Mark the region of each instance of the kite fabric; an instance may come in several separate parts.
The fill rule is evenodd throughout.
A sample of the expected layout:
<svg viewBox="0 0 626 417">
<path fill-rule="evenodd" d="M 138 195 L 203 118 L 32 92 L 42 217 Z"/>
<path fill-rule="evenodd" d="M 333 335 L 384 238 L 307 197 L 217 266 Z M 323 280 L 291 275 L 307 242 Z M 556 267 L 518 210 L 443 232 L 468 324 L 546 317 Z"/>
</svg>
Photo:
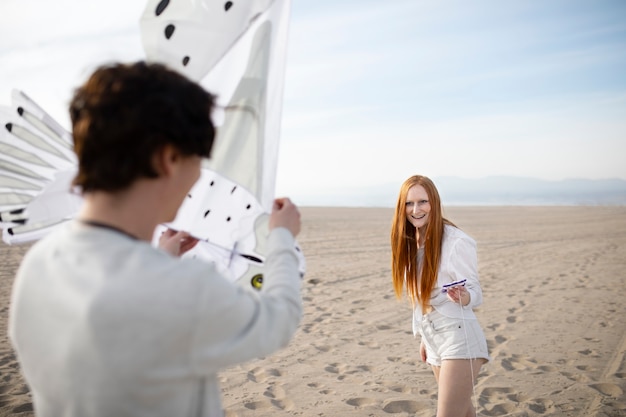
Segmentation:
<svg viewBox="0 0 626 417">
<path fill-rule="evenodd" d="M 161 62 L 193 79 L 217 96 L 218 108 L 213 118 L 219 130 L 208 167 L 244 187 L 258 199 L 265 211 L 270 211 L 274 197 L 279 142 L 290 5 L 290 0 L 252 0 L 237 2 L 182 0 L 175 1 L 149 0 L 140 22 L 141 34 L 147 60 Z"/>
<path fill-rule="evenodd" d="M 160 62 L 196 81 L 217 97 L 217 109 L 212 116 L 218 129 L 211 158 L 204 162 L 200 179 L 192 188 L 172 223 L 156 230 L 154 242 L 165 227 L 188 231 L 202 241 L 186 255 L 211 261 L 232 280 L 247 283 L 256 289 L 261 288 L 265 247 L 268 236 L 268 221 L 274 199 L 286 56 L 290 0 L 265 0 L 229 2 L 205 0 L 149 0 L 139 23 L 147 61 Z M 20 91 L 13 93 L 13 107 L 0 109 L 0 120 L 5 127 L 0 136 L 0 226 L 6 243 L 18 243 L 39 239 L 57 225 L 75 216 L 81 201 L 79 194 L 71 189 L 71 181 L 76 172 L 76 158 L 71 149 L 71 135 Z M 296 244 L 302 276 L 305 270 L 305 258 Z"/>
<path fill-rule="evenodd" d="M 80 206 L 82 199 L 78 194 L 71 191 L 71 182 L 76 173 L 77 160 L 72 148 L 71 135 L 25 94 L 17 89 L 12 91 L 12 106 L 0 106 L 0 226 L 3 230 L 3 240 L 9 244 L 23 243 L 41 238 L 59 224 L 75 216 Z"/>
<path fill-rule="evenodd" d="M 232 279 L 247 282 L 258 289 L 262 282 L 262 269 L 268 232 L 268 222 L 274 198 L 279 143 L 290 6 L 290 0 L 230 2 L 180 0 L 171 2 L 155 0 L 148 2 L 140 23 L 142 40 L 148 60 L 161 62 L 197 81 L 217 97 L 217 110 L 213 116 L 218 131 L 211 158 L 204 163 L 201 176 L 183 203 L 174 222 L 167 226 L 180 230 L 186 230 L 204 241 L 185 255 L 214 260 L 221 271 L 230 275 Z M 305 263 L 300 247 L 296 246 L 300 261 L 300 272 L 304 275 Z"/>
</svg>

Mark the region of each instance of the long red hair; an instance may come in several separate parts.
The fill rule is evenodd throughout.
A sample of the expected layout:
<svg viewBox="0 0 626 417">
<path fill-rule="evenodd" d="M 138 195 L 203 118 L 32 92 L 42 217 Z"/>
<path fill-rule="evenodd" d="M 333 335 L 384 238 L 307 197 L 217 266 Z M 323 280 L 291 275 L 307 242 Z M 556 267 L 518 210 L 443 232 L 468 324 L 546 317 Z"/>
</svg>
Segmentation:
<svg viewBox="0 0 626 417">
<path fill-rule="evenodd" d="M 425 176 L 416 175 L 409 178 L 402 184 L 399 194 L 391 230 L 391 239 L 392 259 L 391 263 L 393 286 L 397 298 L 401 298 L 405 286 L 408 295 L 414 307 L 419 303 L 424 314 L 429 306 L 430 295 L 436 284 L 440 261 L 444 227 L 445 224 L 455 225 L 443 217 L 441 201 L 438 191 L 433 182 Z M 424 253 L 421 268 L 417 263 L 418 242 L 416 240 L 416 228 L 407 220 L 406 211 L 406 202 L 409 189 L 417 184 L 425 188 L 431 208 L 425 232 Z"/>
</svg>

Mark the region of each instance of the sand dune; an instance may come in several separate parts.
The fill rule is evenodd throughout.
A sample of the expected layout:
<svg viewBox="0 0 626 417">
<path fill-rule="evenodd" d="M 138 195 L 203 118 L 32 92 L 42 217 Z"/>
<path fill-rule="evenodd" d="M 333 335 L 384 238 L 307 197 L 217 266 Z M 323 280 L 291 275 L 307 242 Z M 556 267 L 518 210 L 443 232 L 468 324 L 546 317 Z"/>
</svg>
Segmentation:
<svg viewBox="0 0 626 417">
<path fill-rule="evenodd" d="M 447 216 L 476 239 L 479 246 L 479 265 L 485 301 L 476 313 L 485 330 L 493 361 L 483 368 L 474 391 L 480 416 L 587 416 L 598 417 L 626 415 L 626 302 L 622 292 L 626 287 L 626 207 L 452 207 L 446 210 Z M 409 302 L 395 300 L 390 280 L 388 236 L 392 209 L 303 208 L 304 229 L 299 239 L 308 261 L 303 294 L 306 315 L 291 345 L 274 355 L 225 370 L 221 375 L 224 401 L 228 417 L 263 416 L 435 416 L 436 386 L 432 373 L 418 358 L 419 341 L 412 337 Z M 33 415 L 29 395 L 5 335 L 10 288 L 14 273 L 26 248 L 0 246 L 0 415 Z"/>
</svg>

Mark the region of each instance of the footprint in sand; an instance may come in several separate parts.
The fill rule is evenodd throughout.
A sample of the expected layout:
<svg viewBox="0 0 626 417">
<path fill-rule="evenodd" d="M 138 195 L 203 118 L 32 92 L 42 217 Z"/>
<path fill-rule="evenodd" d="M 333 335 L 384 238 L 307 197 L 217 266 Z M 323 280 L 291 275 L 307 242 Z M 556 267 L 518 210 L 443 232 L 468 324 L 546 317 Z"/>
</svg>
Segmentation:
<svg viewBox="0 0 626 417">
<path fill-rule="evenodd" d="M 316 330 L 318 326 L 317 323 L 312 323 L 314 324 L 309 323 L 307 324 L 306 324 L 302 327 L 302 331 L 307 334 L 308 334 Z"/>
<path fill-rule="evenodd" d="M 408 358 L 394 357 L 387 357 L 388 362 L 407 364 L 407 365 L 416 366 L 420 365 L 421 362 L 415 359 Z"/>
<path fill-rule="evenodd" d="M 503 359 L 501 363 L 503 368 L 509 371 L 520 370 L 533 369 L 537 369 L 537 364 L 535 360 L 526 358 L 521 355 L 514 354 L 509 358 Z"/>
<path fill-rule="evenodd" d="M 317 318 L 313 320 L 315 323 L 319 323 L 324 322 L 327 318 L 332 316 L 332 313 L 323 313 Z"/>
<path fill-rule="evenodd" d="M 509 403 L 499 403 L 501 404 L 496 404 L 485 409 L 482 413 L 482 415 L 489 416 L 502 416 L 511 414 L 517 407 L 515 404 Z"/>
<path fill-rule="evenodd" d="M 528 408 L 532 411 L 539 414 L 544 414 L 551 413 L 554 409 L 554 405 L 553 401 L 544 399 L 537 399 L 532 401 L 528 404 Z"/>
<path fill-rule="evenodd" d="M 359 408 L 371 405 L 376 404 L 376 400 L 371 398 L 359 397 L 355 398 L 347 399 L 346 403 L 349 405 Z"/>
<path fill-rule="evenodd" d="M 362 341 L 358 343 L 360 346 L 365 346 L 372 349 L 380 349 L 380 345 L 379 343 L 374 341 L 372 342 L 362 342 Z"/>
<path fill-rule="evenodd" d="M 519 409 L 520 404 L 525 404 L 533 412 L 539 414 L 551 413 L 554 408 L 554 404 L 551 400 L 541 399 L 532 399 L 527 395 L 517 392 L 513 389 L 508 387 L 489 387 L 482 390 L 480 397 L 480 403 L 485 409 L 482 414 L 489 416 L 498 416 L 507 415 Z"/>
<path fill-rule="evenodd" d="M 507 387 L 487 387 L 482 390 L 480 397 L 481 398 L 480 403 L 484 406 L 488 404 L 498 403 L 510 399 L 511 395 L 515 395 L 515 391 L 511 388 Z"/>
<path fill-rule="evenodd" d="M 278 409 L 288 411 L 293 409 L 294 407 L 294 402 L 288 399 L 282 399 L 280 400 L 271 400 L 271 404 Z"/>
<path fill-rule="evenodd" d="M 338 363 L 334 363 L 330 364 L 324 368 L 327 372 L 337 374 L 343 373 L 346 370 L 347 366 L 346 364 Z"/>
<path fill-rule="evenodd" d="M 497 330 L 500 326 L 501 328 L 501 324 L 497 323 L 492 325 L 487 326 L 487 328 L 493 331 Z"/>
<path fill-rule="evenodd" d="M 258 383 L 262 383 L 268 380 L 268 375 L 276 377 L 283 375 L 279 370 L 275 369 L 254 368 L 254 369 L 248 372 L 247 376 L 250 381 Z"/>
<path fill-rule="evenodd" d="M 600 355 L 595 351 L 591 349 L 584 349 L 586 350 L 578 351 L 578 353 L 585 356 L 595 357 L 599 357 L 602 355 Z"/>
<path fill-rule="evenodd" d="M 537 367 L 537 369 L 543 372 L 555 372 L 559 370 L 560 368 L 550 365 L 544 365 Z"/>
<path fill-rule="evenodd" d="M 330 395 L 335 393 L 337 392 L 331 389 L 326 389 L 324 385 L 320 383 L 314 382 L 312 383 L 307 384 L 307 386 L 313 389 L 319 390 L 318 393 L 324 395 Z"/>
<path fill-rule="evenodd" d="M 331 346 L 327 345 L 317 345 L 313 344 L 313 347 L 322 352 L 327 352 L 331 350 Z"/>
<path fill-rule="evenodd" d="M 500 335 L 496 335 L 494 339 L 495 340 L 487 340 L 488 350 L 494 354 L 495 354 L 497 349 L 501 348 L 508 340 L 506 337 Z"/>
<path fill-rule="evenodd" d="M 383 411 L 387 413 L 393 414 L 406 413 L 415 413 L 421 410 L 425 406 L 416 401 L 408 400 L 397 400 L 395 401 L 390 401 L 383 406 Z"/>
<path fill-rule="evenodd" d="M 393 385 L 389 387 L 389 390 L 399 393 L 410 393 L 412 390 L 412 388 L 408 386 L 404 385 Z"/>
<path fill-rule="evenodd" d="M 617 385 L 609 383 L 599 383 L 595 384 L 590 384 L 589 386 L 604 395 L 609 397 L 620 398 L 623 394 L 623 390 Z"/>
<path fill-rule="evenodd" d="M 360 365 L 356 367 L 357 371 L 362 372 L 372 372 L 376 369 L 374 367 L 367 365 Z"/>
<path fill-rule="evenodd" d="M 266 410 L 271 408 L 273 404 L 269 401 L 265 400 L 260 400 L 262 401 L 258 401 L 248 402 L 244 403 L 244 407 L 248 409 L 257 411 L 258 410 Z"/>
<path fill-rule="evenodd" d="M 274 385 L 272 385 L 267 388 L 263 395 L 269 398 L 274 399 L 282 399 L 286 397 L 286 393 L 284 389 L 282 387 Z"/>
</svg>

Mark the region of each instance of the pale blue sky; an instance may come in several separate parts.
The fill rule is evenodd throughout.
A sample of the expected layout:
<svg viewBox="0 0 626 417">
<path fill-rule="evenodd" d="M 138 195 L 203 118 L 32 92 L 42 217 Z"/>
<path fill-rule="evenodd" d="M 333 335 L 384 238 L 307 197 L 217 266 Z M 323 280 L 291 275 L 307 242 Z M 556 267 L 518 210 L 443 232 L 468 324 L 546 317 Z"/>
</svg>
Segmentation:
<svg viewBox="0 0 626 417">
<path fill-rule="evenodd" d="M 626 178 L 626 2 L 621 0 L 487 0 L 391 0 L 385 1 L 357 0 L 294 0 L 292 10 L 282 136 L 277 185 L 277 193 L 303 196 L 331 189 L 401 182 L 410 175 L 481 177 L 492 175 L 512 175 L 554 180 L 569 178 Z M 137 22 L 146 2 L 137 0 L 1 0 L 0 5 L 0 103 L 9 104 L 11 87 L 21 88 L 67 126 L 64 107 L 72 88 L 81 82 L 93 66 L 105 60 L 133 60 L 143 58 Z"/>
</svg>

